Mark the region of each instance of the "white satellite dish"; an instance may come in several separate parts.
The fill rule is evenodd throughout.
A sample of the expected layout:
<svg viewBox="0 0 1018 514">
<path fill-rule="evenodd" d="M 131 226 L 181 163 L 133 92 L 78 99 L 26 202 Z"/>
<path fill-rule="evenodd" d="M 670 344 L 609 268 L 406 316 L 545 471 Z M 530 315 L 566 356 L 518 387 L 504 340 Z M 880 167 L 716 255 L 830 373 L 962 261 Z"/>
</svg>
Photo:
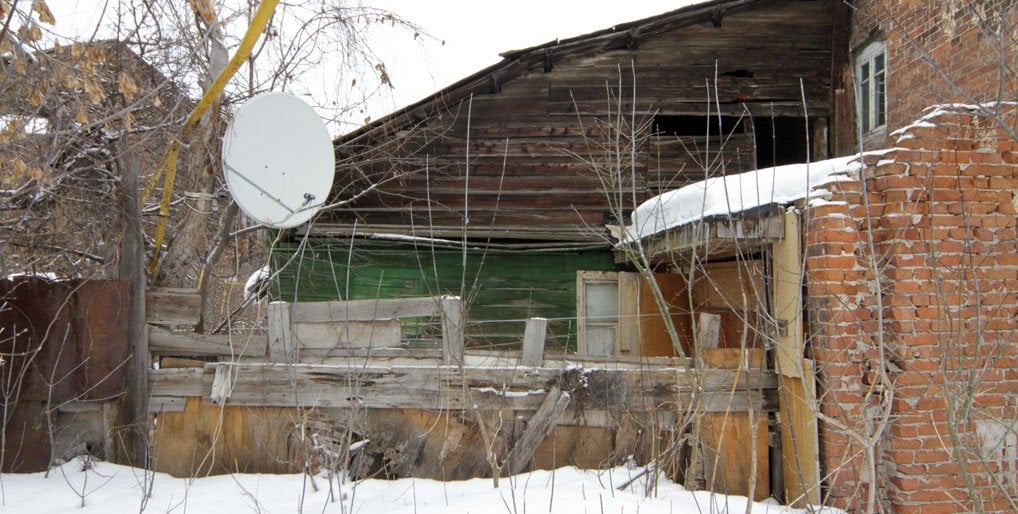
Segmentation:
<svg viewBox="0 0 1018 514">
<path fill-rule="evenodd" d="M 240 208 L 258 223 L 277 228 L 291 228 L 308 221 L 326 202 L 332 186 L 335 165 L 332 141 L 322 120 L 305 102 L 289 94 L 272 92 L 252 97 L 238 109 L 224 136 L 222 154 L 225 177 L 230 192 Z"/>
</svg>

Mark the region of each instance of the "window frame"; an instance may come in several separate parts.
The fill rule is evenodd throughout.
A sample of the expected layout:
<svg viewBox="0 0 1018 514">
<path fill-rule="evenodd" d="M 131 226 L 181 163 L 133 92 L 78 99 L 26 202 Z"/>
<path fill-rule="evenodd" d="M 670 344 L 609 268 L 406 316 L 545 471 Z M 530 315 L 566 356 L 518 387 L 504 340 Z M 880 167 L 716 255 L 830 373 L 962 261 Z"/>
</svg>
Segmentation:
<svg viewBox="0 0 1018 514">
<path fill-rule="evenodd" d="M 856 88 L 858 125 L 860 132 L 864 138 L 879 133 L 885 133 L 887 128 L 888 97 L 887 93 L 888 77 L 887 46 L 885 41 L 876 41 L 867 45 L 857 54 L 854 67 Z"/>
</svg>

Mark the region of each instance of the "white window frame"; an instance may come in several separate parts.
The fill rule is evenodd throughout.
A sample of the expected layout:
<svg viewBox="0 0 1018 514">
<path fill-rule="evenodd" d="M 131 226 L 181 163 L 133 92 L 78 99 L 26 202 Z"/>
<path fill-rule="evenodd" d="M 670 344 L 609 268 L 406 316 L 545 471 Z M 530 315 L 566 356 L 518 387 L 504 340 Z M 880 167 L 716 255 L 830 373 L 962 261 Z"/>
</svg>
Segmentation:
<svg viewBox="0 0 1018 514">
<path fill-rule="evenodd" d="M 859 53 L 855 61 L 855 76 L 857 100 L 857 109 L 860 132 L 864 138 L 876 133 L 886 132 L 887 124 L 887 93 L 888 75 L 886 42 L 878 41 L 869 44 Z"/>
</svg>

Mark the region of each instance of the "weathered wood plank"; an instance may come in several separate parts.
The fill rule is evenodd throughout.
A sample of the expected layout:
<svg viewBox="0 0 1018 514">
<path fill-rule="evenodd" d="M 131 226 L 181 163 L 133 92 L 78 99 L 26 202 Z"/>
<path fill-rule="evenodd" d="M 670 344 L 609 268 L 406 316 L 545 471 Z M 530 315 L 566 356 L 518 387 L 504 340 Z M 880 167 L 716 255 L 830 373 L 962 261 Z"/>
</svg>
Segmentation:
<svg viewBox="0 0 1018 514">
<path fill-rule="evenodd" d="M 522 354 L 520 361 L 520 366 L 540 367 L 543 365 L 544 357 L 544 347 L 548 321 L 546 318 L 534 317 L 527 320 L 524 332 L 524 336 Z"/>
<path fill-rule="evenodd" d="M 794 377 L 778 374 L 780 387 L 778 391 L 781 425 L 783 483 L 786 503 L 792 506 L 801 507 L 811 504 L 816 505 L 820 503 L 820 475 L 817 412 L 814 410 L 818 404 L 815 393 L 815 377 L 812 362 L 804 359 L 799 366 L 805 371 L 801 377 Z"/>
<path fill-rule="evenodd" d="M 670 262 L 671 258 L 688 256 L 695 252 L 701 255 L 709 254 L 711 258 L 717 258 L 754 251 L 774 243 L 784 237 L 784 224 L 782 215 L 771 215 L 779 206 L 765 206 L 759 216 L 746 214 L 736 217 L 687 224 L 645 238 L 643 244 L 644 251 L 652 262 L 661 261 Z M 616 261 L 624 262 L 633 250 L 627 247 L 615 249 Z"/>
<path fill-rule="evenodd" d="M 401 330 L 401 325 L 398 319 L 382 319 L 373 321 L 333 322 L 329 323 L 294 323 L 291 328 L 291 336 L 302 355 L 304 349 L 359 348 L 372 348 L 395 347 L 400 344 Z"/>
<path fill-rule="evenodd" d="M 622 410 L 647 410 L 662 406 L 682 408 L 693 400 L 692 391 L 701 391 L 694 400 L 703 401 L 708 411 L 723 411 L 730 405 L 763 405 L 766 398 L 762 391 L 776 389 L 776 379 L 773 373 L 765 371 L 744 372 L 710 369 L 688 372 L 683 369 L 634 369 L 630 370 L 523 368 L 460 368 L 452 366 L 428 367 L 376 367 L 354 366 L 243 364 L 218 363 L 207 365 L 201 379 L 201 395 L 207 399 L 211 392 L 216 366 L 231 366 L 234 388 L 225 405 L 274 406 L 315 406 L 325 408 L 383 408 L 448 409 L 459 410 L 477 408 L 486 409 L 536 410 L 544 399 L 546 387 L 557 384 L 589 409 Z M 152 381 L 153 395 L 196 395 L 194 383 L 184 387 L 176 380 Z"/>
<path fill-rule="evenodd" d="M 534 415 L 528 422 L 524 433 L 511 450 L 504 463 L 502 468 L 503 474 L 512 475 L 523 472 L 532 460 L 539 446 L 555 428 L 570 402 L 571 396 L 567 393 L 562 391 L 558 386 L 554 386 L 546 395 L 545 399 Z"/>
<path fill-rule="evenodd" d="M 716 314 L 701 312 L 698 316 L 696 343 L 699 350 L 714 349 L 718 347 L 719 341 L 721 317 Z"/>
<path fill-rule="evenodd" d="M 187 325 L 192 326 L 197 324 L 199 318 L 201 306 L 201 298 L 198 289 L 162 288 L 148 289 L 145 294 L 145 321 L 150 324 L 161 325 Z"/>
<path fill-rule="evenodd" d="M 356 300 L 343 302 L 304 302 L 294 306 L 292 323 L 312 323 L 358 321 L 367 321 L 385 319 L 396 319 L 406 317 L 412 317 L 435 316 L 441 314 L 441 297 L 424 297 L 420 298 Z"/>
<path fill-rule="evenodd" d="M 775 331 L 775 367 L 778 373 L 788 377 L 803 378 L 801 366 L 805 343 L 802 322 L 802 279 L 802 252 L 800 238 L 800 226 L 798 213 L 789 212 L 784 214 L 783 220 L 786 236 L 772 245 L 773 289 L 773 304 L 774 316 L 780 326 Z"/>
<path fill-rule="evenodd" d="M 197 396 L 202 396 L 202 382 L 205 375 L 205 369 L 201 367 L 175 367 L 168 369 L 149 369 L 149 390 L 153 397 L 162 396 L 174 397 Z"/>
<path fill-rule="evenodd" d="M 464 306 L 460 297 L 446 296 L 441 298 L 443 345 L 443 362 L 448 365 L 462 365 L 464 357 Z"/>
<path fill-rule="evenodd" d="M 190 332 L 177 332 L 162 327 L 149 325 L 149 347 L 151 352 L 156 355 L 191 356 L 265 356 L 266 340 L 264 335 L 254 335 L 246 336 L 223 334 L 213 334 L 209 335 Z"/>
<path fill-rule="evenodd" d="M 298 356 L 296 347 L 292 339 L 292 324 L 291 320 L 292 314 L 291 304 L 282 302 L 270 302 L 267 309 L 268 331 L 268 339 L 267 354 L 270 362 L 289 363 L 296 362 Z"/>
</svg>

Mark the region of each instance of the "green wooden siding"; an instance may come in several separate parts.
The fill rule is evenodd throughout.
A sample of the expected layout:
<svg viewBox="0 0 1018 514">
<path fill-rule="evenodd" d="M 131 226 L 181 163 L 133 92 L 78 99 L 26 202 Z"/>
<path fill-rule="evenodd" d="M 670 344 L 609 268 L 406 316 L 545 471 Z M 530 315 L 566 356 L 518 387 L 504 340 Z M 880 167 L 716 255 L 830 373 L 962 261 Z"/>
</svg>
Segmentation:
<svg viewBox="0 0 1018 514">
<path fill-rule="evenodd" d="M 277 277 L 272 296 L 287 301 L 325 301 L 340 298 L 356 299 L 395 298 L 447 294 L 462 295 L 467 303 L 467 325 L 468 343 L 473 346 L 510 347 L 521 342 L 526 317 L 549 317 L 547 348 L 560 350 L 576 348 L 576 270 L 613 270 L 614 266 L 608 250 L 557 252 L 467 252 L 465 275 L 462 251 L 386 243 L 357 241 L 351 255 L 349 242 L 335 241 L 327 243 L 313 243 L 297 254 L 297 244 L 282 244 L 273 249 L 273 269 L 284 269 Z M 437 320 L 419 320 L 404 326 L 404 337 L 426 339 L 437 337 Z"/>
</svg>

